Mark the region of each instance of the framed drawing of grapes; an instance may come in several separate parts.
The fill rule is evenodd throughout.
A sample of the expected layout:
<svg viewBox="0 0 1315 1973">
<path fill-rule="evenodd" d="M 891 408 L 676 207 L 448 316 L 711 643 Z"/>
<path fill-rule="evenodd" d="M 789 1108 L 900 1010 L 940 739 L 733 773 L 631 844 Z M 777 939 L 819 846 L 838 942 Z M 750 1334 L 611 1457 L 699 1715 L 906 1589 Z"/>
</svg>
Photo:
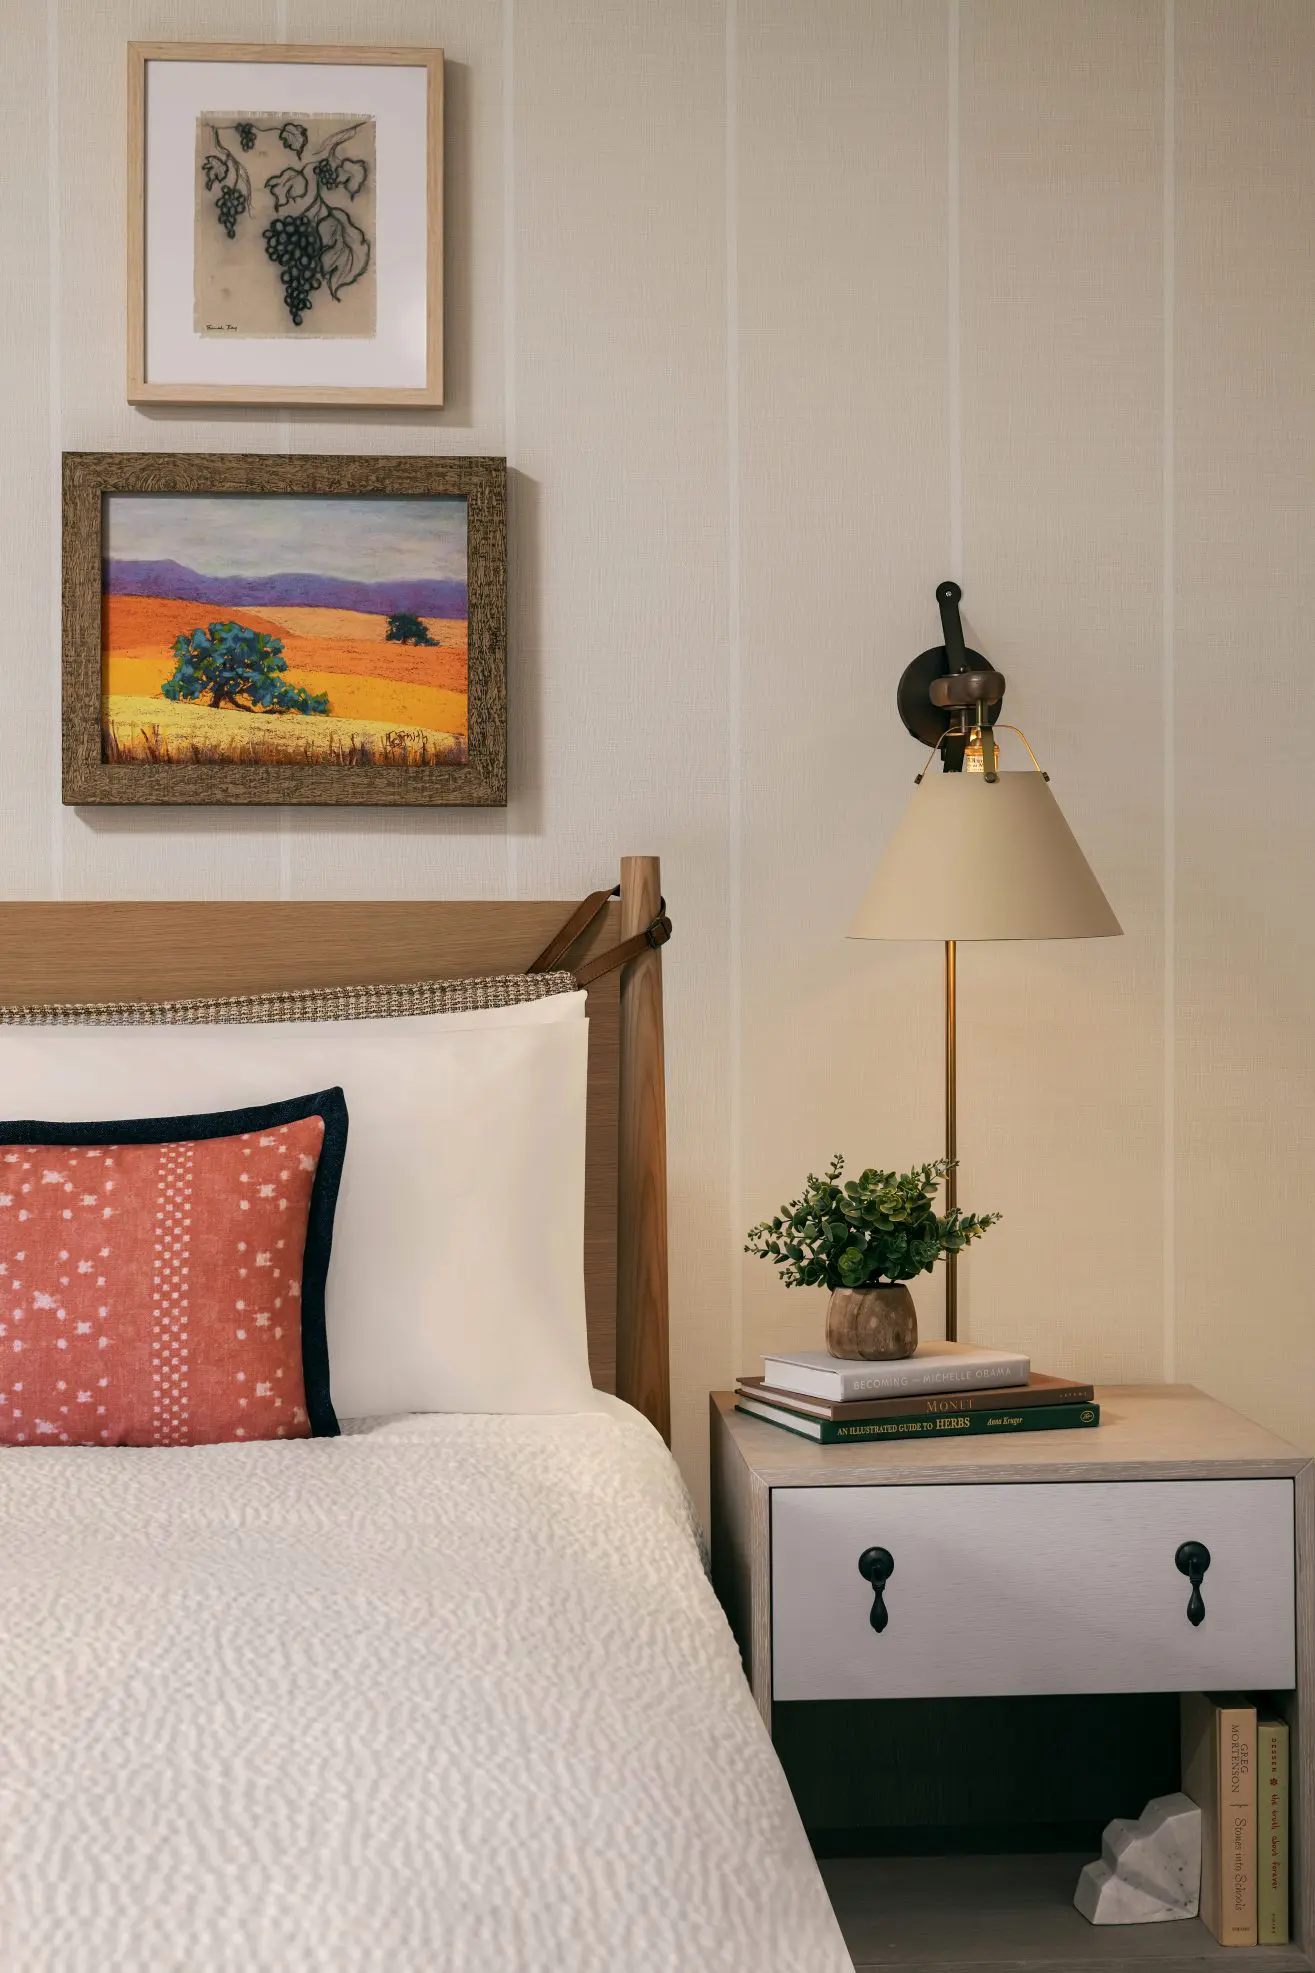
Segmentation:
<svg viewBox="0 0 1315 1973">
<path fill-rule="evenodd" d="M 199 455 L 149 453 L 64 455 L 64 798 L 67 803 L 503 804 L 506 799 L 505 462 L 499 458 Z"/>
<path fill-rule="evenodd" d="M 439 50 L 181 43 L 129 46 L 129 400 L 135 403 L 442 404 L 442 193 L 443 57 Z"/>
</svg>

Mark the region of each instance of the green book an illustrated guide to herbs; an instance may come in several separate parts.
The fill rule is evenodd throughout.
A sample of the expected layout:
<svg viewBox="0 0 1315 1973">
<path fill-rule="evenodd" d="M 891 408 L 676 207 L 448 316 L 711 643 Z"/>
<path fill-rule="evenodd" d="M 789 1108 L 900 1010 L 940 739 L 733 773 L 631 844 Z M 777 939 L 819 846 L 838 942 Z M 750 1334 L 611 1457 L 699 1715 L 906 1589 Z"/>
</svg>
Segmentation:
<svg viewBox="0 0 1315 1973">
<path fill-rule="evenodd" d="M 911 1418 L 842 1422 L 811 1418 L 738 1395 L 736 1409 L 822 1444 L 834 1444 L 936 1437 L 942 1440 L 963 1435 L 986 1436 L 1031 1431 L 1088 1429 L 1099 1424 L 1100 1406 L 1092 1403 L 961 1413 L 924 1419 Z"/>
</svg>

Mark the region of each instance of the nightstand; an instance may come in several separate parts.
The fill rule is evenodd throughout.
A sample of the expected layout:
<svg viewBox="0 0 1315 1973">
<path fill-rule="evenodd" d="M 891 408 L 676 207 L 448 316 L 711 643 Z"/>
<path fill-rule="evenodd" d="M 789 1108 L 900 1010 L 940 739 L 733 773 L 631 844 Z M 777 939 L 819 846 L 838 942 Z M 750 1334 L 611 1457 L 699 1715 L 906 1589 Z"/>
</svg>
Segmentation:
<svg viewBox="0 0 1315 1973">
<path fill-rule="evenodd" d="M 856 1965 L 889 1973 L 954 1965 L 962 1973 L 1086 1973 L 1141 1961 L 1177 1973 L 1221 1959 L 1237 1973 L 1286 1973 L 1315 1965 L 1315 1716 L 1311 1703 L 1315 1617 L 1315 1462 L 1188 1386 L 1104 1388 L 1098 1430 L 824 1447 L 736 1411 L 728 1394 L 711 1400 L 713 1581 L 736 1634 L 755 1699 L 786 1760 L 787 1725 L 803 1715 L 813 1744 L 841 1745 L 827 1722 L 871 1733 L 873 1775 L 913 1719 L 929 1727 L 950 1708 L 961 1732 L 979 1708 L 1007 1764 L 1009 1707 L 1055 1720 L 1045 1758 L 1054 1766 L 1086 1760 L 1093 1738 L 1118 1739 L 1118 1724 L 1066 1747 L 1064 1719 L 1170 1721 L 1181 1690 L 1245 1689 L 1272 1693 L 1292 1723 L 1294 1946 L 1222 1950 L 1198 1922 L 1091 1928 L 1070 1906 L 1080 1860 L 1033 1845 L 1016 1853 L 848 1856 L 822 1863 Z M 1204 1623 L 1188 1621 L 1189 1585 L 1174 1563 L 1178 1546 L 1191 1539 L 1209 1548 Z"/>
</svg>

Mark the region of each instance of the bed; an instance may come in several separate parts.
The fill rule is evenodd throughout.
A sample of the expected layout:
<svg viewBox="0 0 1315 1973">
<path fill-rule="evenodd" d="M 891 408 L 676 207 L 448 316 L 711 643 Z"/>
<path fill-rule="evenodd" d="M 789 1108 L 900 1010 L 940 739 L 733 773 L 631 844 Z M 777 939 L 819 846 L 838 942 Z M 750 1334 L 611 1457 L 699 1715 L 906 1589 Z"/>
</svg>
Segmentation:
<svg viewBox="0 0 1315 1973">
<path fill-rule="evenodd" d="M 585 1263 L 592 1406 L 553 1415 L 451 1412 L 344 1420 L 341 1438 L 178 1447 L 17 1447 L 0 1460 L 0 1717 L 2 1723 L 0 1957 L 8 1973 L 316 1970 L 514 1973 L 536 1968 L 838 1973 L 850 1964 L 800 1823 L 707 1580 L 688 1500 L 663 1441 L 668 1428 L 660 960 L 647 951 L 589 984 Z M 569 906 L 514 904 L 7 905 L 0 908 L 0 1002 L 160 999 L 521 971 L 552 938 Z M 656 863 L 627 858 L 620 894 L 573 949 L 578 969 L 657 917 Z"/>
</svg>

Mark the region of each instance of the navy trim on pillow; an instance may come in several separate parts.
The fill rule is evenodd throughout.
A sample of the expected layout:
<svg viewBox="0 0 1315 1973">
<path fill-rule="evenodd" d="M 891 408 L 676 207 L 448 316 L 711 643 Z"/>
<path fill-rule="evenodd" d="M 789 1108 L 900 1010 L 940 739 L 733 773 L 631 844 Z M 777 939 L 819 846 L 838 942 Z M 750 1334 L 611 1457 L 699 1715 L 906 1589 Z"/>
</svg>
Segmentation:
<svg viewBox="0 0 1315 1973">
<path fill-rule="evenodd" d="M 335 1213 L 346 1148 L 349 1118 L 343 1090 L 337 1087 L 287 1101 L 228 1111 L 159 1118 L 97 1122 L 0 1121 L 0 1144 L 60 1145 L 149 1144 L 210 1140 L 256 1133 L 319 1115 L 324 1125 L 324 1137 L 309 1204 L 301 1292 L 301 1350 L 307 1412 L 312 1436 L 338 1436 L 339 1428 L 331 1397 L 325 1314 L 325 1293 Z"/>
</svg>

